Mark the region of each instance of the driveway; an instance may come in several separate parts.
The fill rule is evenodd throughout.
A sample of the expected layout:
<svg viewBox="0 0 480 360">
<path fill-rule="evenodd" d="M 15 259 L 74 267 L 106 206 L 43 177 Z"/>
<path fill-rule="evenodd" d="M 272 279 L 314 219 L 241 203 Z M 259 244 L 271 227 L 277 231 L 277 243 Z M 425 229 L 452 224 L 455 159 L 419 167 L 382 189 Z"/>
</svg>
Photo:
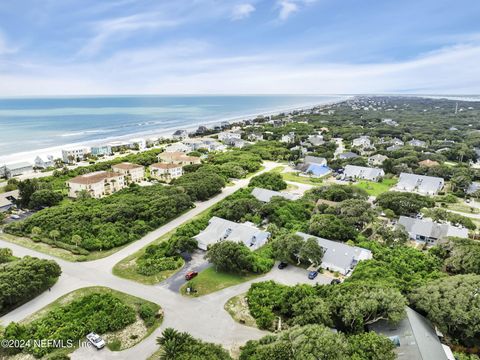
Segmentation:
<svg viewBox="0 0 480 360">
<path fill-rule="evenodd" d="M 186 284 L 185 274 L 190 271 L 194 271 L 199 272 L 211 266 L 211 265 L 208 261 L 204 259 L 205 252 L 198 250 L 192 254 L 192 259 L 185 263 L 182 269 L 172 276 L 164 281 L 155 286 L 159 287 L 163 287 L 168 289 L 174 292 L 178 293 L 182 285 Z"/>
</svg>

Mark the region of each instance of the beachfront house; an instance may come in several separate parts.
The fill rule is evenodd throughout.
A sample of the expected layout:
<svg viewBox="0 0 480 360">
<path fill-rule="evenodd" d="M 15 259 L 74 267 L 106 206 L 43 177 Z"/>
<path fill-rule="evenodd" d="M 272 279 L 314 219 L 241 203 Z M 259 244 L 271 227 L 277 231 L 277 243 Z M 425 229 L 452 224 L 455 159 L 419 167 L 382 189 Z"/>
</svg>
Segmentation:
<svg viewBox="0 0 480 360">
<path fill-rule="evenodd" d="M 55 164 L 54 159 L 52 155 L 48 155 L 46 159 L 43 158 L 39 156 L 36 157 L 34 161 L 34 166 L 35 168 L 44 169 L 51 167 L 53 167 Z"/>
<path fill-rule="evenodd" d="M 383 170 L 379 168 L 373 168 L 360 166 L 350 165 L 346 165 L 343 174 L 343 180 L 365 180 L 377 182 L 382 178 L 385 174 Z"/>
<path fill-rule="evenodd" d="M 172 134 L 172 138 L 175 140 L 183 140 L 187 138 L 188 138 L 188 132 L 186 130 L 180 129 L 181 130 L 177 130 Z"/>
<path fill-rule="evenodd" d="M 369 330 L 373 331 L 388 338 L 394 343 L 395 347 L 394 352 L 398 360 L 423 360 L 427 359 L 444 360 L 456 360 L 450 348 L 440 342 L 439 335 L 433 325 L 424 317 L 409 307 L 406 307 L 406 317 L 399 322 L 394 324 L 386 320 L 381 320 L 368 326 Z"/>
<path fill-rule="evenodd" d="M 443 188 L 444 184 L 444 179 L 439 177 L 424 176 L 410 173 L 401 173 L 397 184 L 395 189 L 399 191 L 403 191 L 412 192 L 418 193 L 422 195 L 436 195 Z"/>
<path fill-rule="evenodd" d="M 98 171 L 78 176 L 67 181 L 68 191 L 69 197 L 76 198 L 81 192 L 85 192 L 94 198 L 99 198 L 116 192 L 122 189 L 126 186 L 125 177 L 124 175 L 119 173 L 106 171 Z"/>
<path fill-rule="evenodd" d="M 221 141 L 226 142 L 227 140 L 234 139 L 241 139 L 242 132 L 240 131 L 223 131 L 225 132 L 220 132 L 218 135 L 218 139 Z"/>
<path fill-rule="evenodd" d="M 89 153 L 89 149 L 85 148 L 73 148 L 71 149 L 66 149 L 62 150 L 62 159 L 64 163 L 71 164 L 83 160 L 85 156 Z"/>
<path fill-rule="evenodd" d="M 316 239 L 319 245 L 323 248 L 324 252 L 321 267 L 326 270 L 334 272 L 337 271 L 343 275 L 349 275 L 360 261 L 372 259 L 372 251 L 360 247 L 348 245 L 344 243 L 330 240 L 314 236 L 300 232 L 295 233 L 300 236 L 305 240 L 312 238 Z"/>
<path fill-rule="evenodd" d="M 207 250 L 209 246 L 221 241 L 230 241 L 244 243 L 251 251 L 256 250 L 265 244 L 270 236 L 269 232 L 262 231 L 252 224 L 248 222 L 244 223 L 237 223 L 214 216 L 210 220 L 206 229 L 193 238 L 198 241 L 198 248 L 202 250 Z"/>
<path fill-rule="evenodd" d="M 144 166 L 127 162 L 123 162 L 112 166 L 112 171 L 125 175 L 125 180 L 127 184 L 134 183 L 139 183 L 144 179 L 145 175 L 145 170 Z"/>
<path fill-rule="evenodd" d="M 368 165 L 371 166 L 381 166 L 386 159 L 389 157 L 379 154 L 371 156 L 368 159 Z"/>
<path fill-rule="evenodd" d="M 109 156 L 113 154 L 112 147 L 109 145 L 98 145 L 96 146 L 92 146 L 90 150 L 91 154 L 95 156 Z"/>
<path fill-rule="evenodd" d="M 265 189 L 256 187 L 252 190 L 251 194 L 258 200 L 262 202 L 267 203 L 274 197 L 281 197 L 288 200 L 295 200 L 299 199 L 299 195 L 293 194 Z"/>
<path fill-rule="evenodd" d="M 402 227 L 407 231 L 411 239 L 421 243 L 425 243 L 429 245 L 435 245 L 438 241 L 447 239 L 449 237 L 453 237 L 468 238 L 468 229 L 451 225 L 446 223 L 437 223 L 430 219 L 421 219 L 402 216 L 399 219 L 397 226 Z"/>
<path fill-rule="evenodd" d="M 180 177 L 183 173 L 182 165 L 175 163 L 156 163 L 151 165 L 150 166 L 150 175 L 151 177 L 162 181 L 169 182 L 173 179 Z"/>
<path fill-rule="evenodd" d="M 190 156 L 188 156 L 181 152 L 163 152 L 158 155 L 158 159 L 163 162 L 170 163 L 185 165 L 199 164 L 202 162 L 201 161 L 200 157 Z"/>
<path fill-rule="evenodd" d="M 18 163 L 8 164 L 1 167 L 0 168 L 0 177 L 3 177 L 8 179 L 17 176 L 25 174 L 28 174 L 33 172 L 33 165 L 27 162 L 20 162 Z"/>
<path fill-rule="evenodd" d="M 188 153 L 194 150 L 188 145 L 180 142 L 177 143 L 169 144 L 169 145 L 165 147 L 164 152 L 171 153 L 175 152 Z"/>
</svg>

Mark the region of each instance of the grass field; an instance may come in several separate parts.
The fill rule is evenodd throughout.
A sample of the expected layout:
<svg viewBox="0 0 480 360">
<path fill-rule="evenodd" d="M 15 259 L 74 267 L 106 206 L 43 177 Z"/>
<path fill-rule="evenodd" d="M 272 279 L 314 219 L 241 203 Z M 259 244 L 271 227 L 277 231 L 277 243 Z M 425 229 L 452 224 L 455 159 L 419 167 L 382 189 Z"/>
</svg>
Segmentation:
<svg viewBox="0 0 480 360">
<path fill-rule="evenodd" d="M 384 179 L 380 182 L 364 181 L 365 180 L 360 181 L 356 184 L 354 186 L 364 189 L 370 196 L 377 196 L 385 192 L 386 192 L 397 183 L 397 179 Z"/>
<path fill-rule="evenodd" d="M 49 312 L 65 305 L 84 296 L 94 293 L 106 293 L 111 294 L 123 301 L 124 303 L 138 309 L 143 304 L 149 304 L 154 308 L 156 313 L 161 313 L 161 307 L 157 304 L 151 302 L 134 296 L 104 287 L 97 286 L 79 289 L 69 293 L 59 298 L 45 307 L 23 320 L 22 324 L 30 323 L 34 320 L 48 316 Z M 137 315 L 137 321 L 123 329 L 118 331 L 106 334 L 101 334 L 110 349 L 110 345 L 115 344 L 115 350 L 123 350 L 134 346 L 150 335 L 156 329 L 161 325 L 164 316 L 157 318 L 152 325 L 147 327 L 141 319 Z M 75 350 L 75 348 L 66 348 L 52 352 L 55 354 L 67 354 Z"/>
<path fill-rule="evenodd" d="M 254 279 L 262 274 L 240 275 L 216 271 L 214 267 L 210 267 L 200 272 L 200 273 L 193 279 L 184 284 L 180 290 L 180 292 L 185 296 L 187 287 L 192 287 L 196 291 L 192 296 L 201 296 L 232 286 Z"/>
<path fill-rule="evenodd" d="M 317 186 L 321 185 L 323 182 L 322 178 L 318 178 L 304 177 L 300 176 L 295 172 L 285 172 L 280 174 L 282 175 L 282 176 L 285 181 L 289 181 L 294 182 L 310 185 Z"/>
</svg>

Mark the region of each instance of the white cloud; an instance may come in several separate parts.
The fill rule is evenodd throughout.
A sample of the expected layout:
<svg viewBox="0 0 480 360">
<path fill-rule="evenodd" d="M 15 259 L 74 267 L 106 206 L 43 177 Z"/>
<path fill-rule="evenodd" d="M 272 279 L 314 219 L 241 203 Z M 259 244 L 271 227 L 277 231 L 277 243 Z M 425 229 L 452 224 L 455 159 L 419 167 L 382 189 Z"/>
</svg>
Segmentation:
<svg viewBox="0 0 480 360">
<path fill-rule="evenodd" d="M 254 6 L 252 4 L 248 3 L 241 3 L 243 4 L 239 4 L 235 5 L 232 11 L 232 17 L 231 15 L 232 20 L 239 20 L 244 19 L 248 17 L 256 10 Z"/>
<path fill-rule="evenodd" d="M 293 13 L 298 11 L 298 6 L 295 2 L 288 0 L 279 0 L 278 4 L 280 8 L 279 13 L 279 19 L 281 20 L 285 20 Z"/>
<path fill-rule="evenodd" d="M 96 33 L 79 52 L 79 55 L 93 55 L 99 52 L 104 47 L 107 42 L 115 37 L 128 36 L 132 33 L 140 30 L 164 28 L 177 26 L 181 21 L 175 20 L 163 20 L 158 13 L 145 13 L 111 19 L 95 23 L 93 27 Z"/>
</svg>

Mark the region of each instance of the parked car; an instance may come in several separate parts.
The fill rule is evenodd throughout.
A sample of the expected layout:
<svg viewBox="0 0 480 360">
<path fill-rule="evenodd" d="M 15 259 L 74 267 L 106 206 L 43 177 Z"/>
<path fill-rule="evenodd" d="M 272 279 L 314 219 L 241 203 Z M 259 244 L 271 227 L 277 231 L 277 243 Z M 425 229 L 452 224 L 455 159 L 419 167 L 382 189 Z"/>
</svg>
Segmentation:
<svg viewBox="0 0 480 360">
<path fill-rule="evenodd" d="M 278 266 L 278 269 L 283 269 L 287 267 L 288 265 L 288 263 L 284 262 L 280 262 Z"/>
<path fill-rule="evenodd" d="M 20 216 L 16 214 L 12 214 L 10 217 L 12 219 L 16 219 L 14 220 L 20 219 Z"/>
<path fill-rule="evenodd" d="M 333 281 L 332 279 L 330 283 L 331 285 L 340 284 L 341 282 L 341 280 L 337 279 L 333 279 Z"/>
<path fill-rule="evenodd" d="M 318 273 L 318 271 L 310 271 L 308 275 L 308 278 L 311 280 L 315 279 L 317 277 Z"/>
<path fill-rule="evenodd" d="M 89 333 L 86 337 L 89 342 L 98 350 L 102 349 L 105 345 L 105 341 L 97 334 L 92 332 L 93 333 Z"/>
<path fill-rule="evenodd" d="M 199 273 L 194 271 L 190 271 L 185 274 L 185 278 L 186 280 L 190 280 L 197 276 L 198 274 Z"/>
</svg>

